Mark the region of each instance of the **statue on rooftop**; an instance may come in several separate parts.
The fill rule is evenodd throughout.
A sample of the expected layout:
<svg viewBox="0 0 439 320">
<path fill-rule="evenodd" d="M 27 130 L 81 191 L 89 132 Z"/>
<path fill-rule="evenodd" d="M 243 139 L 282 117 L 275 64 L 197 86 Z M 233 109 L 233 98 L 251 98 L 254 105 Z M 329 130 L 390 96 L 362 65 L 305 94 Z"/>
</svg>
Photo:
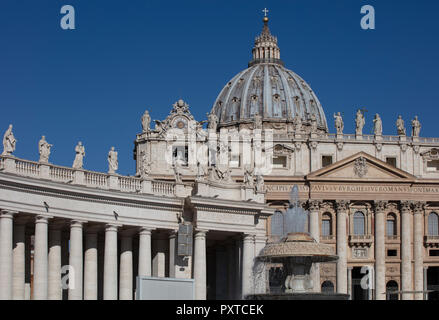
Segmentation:
<svg viewBox="0 0 439 320">
<path fill-rule="evenodd" d="M 80 140 L 75 148 L 76 155 L 72 167 L 75 169 L 82 169 L 83 167 L 83 159 L 85 155 L 85 149 Z"/>
<path fill-rule="evenodd" d="M 374 120 L 373 118 L 374 128 L 374 134 L 377 136 L 381 136 L 382 134 L 382 121 L 379 115 L 380 114 L 376 114 Z"/>
<path fill-rule="evenodd" d="M 40 154 L 39 162 L 46 163 L 50 162 L 49 161 L 49 157 L 51 152 L 51 148 L 53 145 L 48 143 L 46 140 L 44 134 L 38 144 L 39 148 L 39 156 Z"/>
<path fill-rule="evenodd" d="M 401 115 L 399 115 L 397 120 L 396 123 L 397 131 L 398 135 L 402 136 L 406 136 L 406 129 L 404 124 L 404 120 L 403 120 Z"/>
<path fill-rule="evenodd" d="M 218 119 L 215 113 L 211 112 L 213 113 L 208 114 L 208 129 L 211 130 L 216 131 L 217 129 L 217 125 Z"/>
<path fill-rule="evenodd" d="M 109 169 L 108 173 L 114 173 L 117 171 L 118 167 L 118 152 L 116 152 L 114 147 L 111 147 L 111 149 L 108 154 L 108 161 Z"/>
<path fill-rule="evenodd" d="M 17 142 L 12 132 L 12 128 L 13 128 L 12 124 L 10 124 L 4 135 L 3 142 L 3 151 L 2 155 L 9 155 L 10 157 L 15 150 L 16 146 L 16 142 Z"/>
<path fill-rule="evenodd" d="M 343 134 L 344 124 L 342 117 L 339 111 L 337 114 L 334 114 L 335 124 L 335 126 L 337 134 Z"/>
<path fill-rule="evenodd" d="M 150 126 L 151 118 L 149 114 L 148 110 L 145 110 L 145 111 L 141 119 L 142 123 L 142 128 L 144 133 L 150 131 Z"/>
<path fill-rule="evenodd" d="M 421 124 L 419 120 L 418 121 L 418 116 L 415 116 L 415 119 L 412 120 L 412 137 L 418 137 L 420 136 Z"/>
<path fill-rule="evenodd" d="M 358 109 L 357 113 L 356 114 L 356 135 L 361 136 L 362 134 L 363 128 L 365 124 L 365 120 L 363 112 L 362 113 L 361 109 Z"/>
</svg>

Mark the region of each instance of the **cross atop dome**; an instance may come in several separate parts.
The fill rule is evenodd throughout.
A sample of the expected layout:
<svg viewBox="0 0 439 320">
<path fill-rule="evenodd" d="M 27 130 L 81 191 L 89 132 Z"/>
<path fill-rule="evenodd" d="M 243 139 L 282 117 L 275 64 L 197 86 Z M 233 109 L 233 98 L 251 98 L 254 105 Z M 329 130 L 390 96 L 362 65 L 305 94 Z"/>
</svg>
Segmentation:
<svg viewBox="0 0 439 320">
<path fill-rule="evenodd" d="M 271 34 L 268 25 L 269 18 L 268 20 L 267 14 L 269 11 L 266 7 L 262 11 L 264 14 L 263 22 L 264 24 L 263 29 L 260 35 L 256 37 L 254 47 L 252 51 L 253 57 L 252 61 L 250 61 L 249 66 L 253 65 L 257 63 L 272 63 L 283 64 L 280 58 L 280 50 L 277 44 L 277 38 Z"/>
</svg>

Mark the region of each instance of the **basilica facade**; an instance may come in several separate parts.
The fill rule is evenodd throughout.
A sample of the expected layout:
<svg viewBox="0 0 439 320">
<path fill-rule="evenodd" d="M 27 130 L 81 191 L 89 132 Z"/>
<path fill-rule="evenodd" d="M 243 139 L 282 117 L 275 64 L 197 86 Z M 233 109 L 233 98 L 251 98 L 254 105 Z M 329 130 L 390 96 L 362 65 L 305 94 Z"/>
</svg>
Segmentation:
<svg viewBox="0 0 439 320">
<path fill-rule="evenodd" d="M 0 160 L 0 299 L 134 299 L 137 276 L 146 276 L 195 279 L 195 299 L 239 299 L 258 290 L 267 291 L 275 287 L 276 266 L 267 269 L 263 280 L 256 286 L 252 269 L 255 258 L 268 241 L 276 241 L 280 234 L 276 224 L 288 208 L 292 187 L 297 186 L 301 205 L 309 212 L 308 231 L 315 241 L 332 245 L 338 262 L 317 265 L 313 270 L 314 291 L 347 293 L 352 299 L 436 299 L 439 282 L 439 138 L 420 137 L 421 123 L 417 117 L 411 121 L 411 132 L 407 133 L 403 117 L 396 119 L 394 136 L 383 135 L 381 117 L 375 114 L 373 134 L 362 134 L 365 123 L 364 110 L 358 110 L 355 119 L 356 133 L 344 134 L 344 119 L 340 113 L 332 114 L 337 132 L 329 133 L 325 112 L 315 93 L 301 77 L 284 67 L 276 37 L 271 34 L 266 16 L 262 32 L 256 39 L 248 67 L 230 80 L 220 92 L 206 120 L 196 121 L 186 101 L 179 100 L 172 106 L 168 117 L 152 126 L 150 113 L 153 109 L 145 111 L 141 119 L 141 132 L 135 137 L 133 153 L 137 168 L 134 176 L 117 175 L 117 151 L 112 148 L 108 155 L 109 173 L 94 172 L 83 169 L 84 146 L 79 142 L 75 149 L 76 155 L 72 168 L 58 166 L 49 162 L 51 146 L 43 136 L 39 144 L 40 160 L 32 161 L 15 157 L 16 142 L 10 125 L 4 136 L 4 150 Z M 63 274 L 73 275 L 74 286 L 64 287 Z M 183 234 L 184 226 L 191 232 Z"/>
</svg>

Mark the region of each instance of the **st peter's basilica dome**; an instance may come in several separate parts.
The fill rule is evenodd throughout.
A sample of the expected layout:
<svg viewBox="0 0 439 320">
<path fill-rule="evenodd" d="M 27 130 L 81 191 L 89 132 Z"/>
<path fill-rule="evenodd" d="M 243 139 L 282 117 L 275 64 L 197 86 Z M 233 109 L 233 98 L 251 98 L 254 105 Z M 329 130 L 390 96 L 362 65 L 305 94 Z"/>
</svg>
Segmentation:
<svg viewBox="0 0 439 320">
<path fill-rule="evenodd" d="M 252 122 L 257 112 L 262 118 L 263 122 L 291 122 L 297 114 L 305 125 L 309 124 L 312 113 L 316 116 L 318 128 L 328 133 L 326 118 L 322 107 L 317 97 L 311 88 L 302 78 L 292 71 L 285 68 L 280 58 L 280 52 L 277 42 L 277 38 L 271 35 L 268 25 L 268 18 L 265 17 L 262 33 L 256 38 L 253 50 L 253 58 L 249 63 L 249 67 L 230 80 L 218 95 L 211 112 L 217 116 L 219 127 L 233 125 L 239 123 Z"/>
</svg>

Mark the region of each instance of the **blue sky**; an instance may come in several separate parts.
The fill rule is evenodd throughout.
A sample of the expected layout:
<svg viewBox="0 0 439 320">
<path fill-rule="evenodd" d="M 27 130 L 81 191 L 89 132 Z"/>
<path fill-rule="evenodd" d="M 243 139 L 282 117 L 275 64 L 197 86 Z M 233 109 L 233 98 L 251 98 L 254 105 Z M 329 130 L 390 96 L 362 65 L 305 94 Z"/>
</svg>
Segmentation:
<svg viewBox="0 0 439 320">
<path fill-rule="evenodd" d="M 309 83 L 321 101 L 328 120 L 330 131 L 334 132 L 332 114 L 338 110 L 345 114 L 345 133 L 354 133 L 354 118 L 357 107 L 368 109 L 364 133 L 371 132 L 373 115 L 378 112 L 383 120 L 384 134 L 396 134 L 395 120 L 402 113 L 409 133 L 411 119 L 418 114 L 422 124 L 421 136 L 439 137 L 438 124 L 439 27 L 437 20 L 439 1 L 427 0 L 410 1 L 374 0 L 241 1 L 215 0 L 156 1 L 24 0 L 1 0 L 0 5 L 0 129 L 3 134 L 9 123 L 13 123 L 17 144 L 16 156 L 32 160 L 38 160 L 38 141 L 43 133 L 52 145 L 51 163 L 71 166 L 74 158 L 74 147 L 80 139 L 86 147 L 84 168 L 107 172 L 107 153 L 112 145 L 118 150 L 121 174 L 134 174 L 133 141 L 141 129 L 140 118 L 147 107 L 153 119 L 165 119 L 175 101 L 181 98 L 189 103 L 191 111 L 198 120 L 204 119 L 221 89 L 234 75 L 247 67 L 254 38 L 262 29 L 262 8 L 268 7 L 271 32 L 278 37 L 282 61 Z M 365 31 L 360 28 L 361 8 L 365 4 L 373 5 L 376 11 L 376 29 Z M 76 12 L 76 30 L 60 29 L 61 7 L 67 4 L 73 5 Z"/>
</svg>

